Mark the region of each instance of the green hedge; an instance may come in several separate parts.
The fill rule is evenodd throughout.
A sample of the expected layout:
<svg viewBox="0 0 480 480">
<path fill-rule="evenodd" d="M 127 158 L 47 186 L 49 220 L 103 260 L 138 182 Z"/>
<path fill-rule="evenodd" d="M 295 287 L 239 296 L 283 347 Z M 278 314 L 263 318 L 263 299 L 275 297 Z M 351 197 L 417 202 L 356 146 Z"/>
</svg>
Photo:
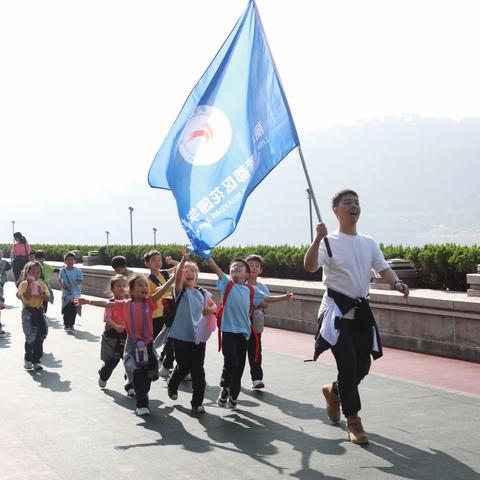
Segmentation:
<svg viewBox="0 0 480 480">
<path fill-rule="evenodd" d="M 466 280 L 466 274 L 476 272 L 477 266 L 480 262 L 480 246 L 464 246 L 453 244 L 443 244 L 439 245 L 429 244 L 422 247 L 397 246 L 380 244 L 380 246 L 386 258 L 404 258 L 410 260 L 418 271 L 424 288 L 443 289 L 465 291 L 467 287 Z M 224 271 L 228 271 L 229 261 L 235 257 L 244 257 L 253 253 L 259 254 L 265 259 L 264 276 L 279 278 L 287 278 L 307 280 L 320 280 L 321 273 L 310 274 L 303 269 L 303 258 L 307 247 L 277 246 L 264 246 L 228 247 L 217 247 L 214 251 L 214 258 L 217 263 Z M 143 253 L 153 249 L 159 250 L 163 257 L 170 256 L 178 260 L 181 256 L 180 252 L 183 246 L 178 244 L 165 244 L 154 247 L 150 245 L 136 245 L 132 247 L 123 245 L 100 246 L 74 245 L 33 245 L 33 249 L 41 249 L 45 251 L 47 259 L 61 261 L 65 252 L 72 250 L 79 250 L 81 255 L 87 255 L 88 251 L 98 250 L 104 263 L 109 264 L 112 257 L 116 255 L 124 255 L 127 259 L 130 266 L 143 267 Z M 209 271 L 203 260 L 199 257 L 194 257 L 202 271 Z M 0 245 L 5 256 L 9 257 L 11 245 Z"/>
<path fill-rule="evenodd" d="M 421 247 L 408 247 L 387 245 L 387 246 L 381 244 L 380 246 L 386 258 L 405 258 L 411 261 L 418 271 L 424 287 L 427 288 L 458 291 L 467 291 L 466 275 L 469 273 L 477 273 L 477 264 L 480 264 L 480 246 L 463 246 L 455 244 L 428 244 Z"/>
</svg>

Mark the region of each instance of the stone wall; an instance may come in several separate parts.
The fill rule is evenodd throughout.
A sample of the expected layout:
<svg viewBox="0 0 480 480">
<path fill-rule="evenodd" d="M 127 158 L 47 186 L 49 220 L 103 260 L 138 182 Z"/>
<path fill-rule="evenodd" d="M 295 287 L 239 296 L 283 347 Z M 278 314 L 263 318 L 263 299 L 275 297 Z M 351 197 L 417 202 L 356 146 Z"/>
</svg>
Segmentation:
<svg viewBox="0 0 480 480">
<path fill-rule="evenodd" d="M 480 298 L 469 297 L 463 292 L 448 292 L 419 289 L 413 289 L 407 304 L 398 292 L 371 289 L 371 303 L 385 346 L 398 348 L 480 362 Z M 314 282 L 279 279 L 264 279 L 272 294 L 282 294 L 286 291 L 292 291 L 297 299 L 290 303 L 283 302 L 269 305 L 266 322 L 268 326 L 307 333 L 315 333 L 317 325 L 317 314 L 320 302 L 325 289 L 321 282 Z M 109 266 L 94 266 L 90 267 L 79 265 L 84 273 L 84 281 L 82 290 L 85 295 L 108 297 L 108 285 L 113 272 Z M 216 278 L 214 274 L 200 273 L 199 285 L 211 290 L 217 302 L 220 300 L 216 287 Z M 58 288 L 57 275 L 53 274 L 51 281 L 52 287 Z M 146 269 L 131 269 L 139 273 L 146 274 Z M 59 268 L 62 263 L 48 262 Z"/>
</svg>

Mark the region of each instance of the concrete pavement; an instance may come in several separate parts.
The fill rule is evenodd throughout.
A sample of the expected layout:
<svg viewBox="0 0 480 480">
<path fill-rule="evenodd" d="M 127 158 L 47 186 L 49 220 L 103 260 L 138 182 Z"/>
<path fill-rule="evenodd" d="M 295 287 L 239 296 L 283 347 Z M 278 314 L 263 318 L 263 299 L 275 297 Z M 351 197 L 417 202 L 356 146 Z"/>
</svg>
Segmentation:
<svg viewBox="0 0 480 480">
<path fill-rule="evenodd" d="M 134 402 L 123 394 L 122 367 L 118 366 L 104 391 L 97 386 L 102 313 L 100 309 L 86 306 L 73 335 L 63 331 L 58 298 L 48 313 L 51 328 L 44 346 L 44 371 L 27 373 L 23 368 L 23 335 L 21 327 L 19 302 L 14 297 L 13 283 L 5 286 L 8 309 L 1 313 L 7 336 L 0 340 L 0 362 L 3 378 L 0 399 L 0 480 L 47 479 L 63 480 L 98 479 L 253 479 L 287 478 L 310 479 L 472 479 L 480 479 L 480 396 L 477 389 L 480 382 L 480 365 L 388 349 L 360 388 L 364 407 L 361 413 L 371 443 L 364 448 L 347 442 L 344 424 L 332 425 L 325 415 L 321 386 L 334 378 L 335 368 L 329 354 L 314 363 L 304 363 L 303 358 L 310 357 L 314 339 L 307 335 L 271 329 L 265 330 L 264 357 L 266 390 L 259 394 L 250 392 L 248 372 L 244 374 L 243 389 L 236 412 L 215 405 L 222 355 L 217 353 L 215 337 L 210 340 L 206 357 L 207 388 L 204 415 L 196 417 L 190 414 L 190 383 L 184 382 L 177 401 L 169 400 L 164 380 L 154 382 L 150 395 L 151 418 L 141 419 L 134 415 Z"/>
</svg>

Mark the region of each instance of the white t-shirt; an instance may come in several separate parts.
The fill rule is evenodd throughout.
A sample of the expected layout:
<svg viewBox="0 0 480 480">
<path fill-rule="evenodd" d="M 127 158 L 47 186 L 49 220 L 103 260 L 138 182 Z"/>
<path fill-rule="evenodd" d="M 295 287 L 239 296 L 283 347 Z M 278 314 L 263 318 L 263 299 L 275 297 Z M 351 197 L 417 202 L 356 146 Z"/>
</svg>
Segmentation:
<svg viewBox="0 0 480 480">
<path fill-rule="evenodd" d="M 376 242 L 370 237 L 361 234 L 349 235 L 337 231 L 328 235 L 328 237 L 332 253 L 332 259 L 328 255 L 324 240 L 321 240 L 318 257 L 318 267 L 323 266 L 324 284 L 328 287 L 352 298 L 366 297 L 368 295 L 372 268 L 377 273 L 390 268 Z M 328 295 L 324 295 L 320 309 L 321 312 Z M 353 318 L 354 311 L 350 311 L 344 317 Z"/>
</svg>

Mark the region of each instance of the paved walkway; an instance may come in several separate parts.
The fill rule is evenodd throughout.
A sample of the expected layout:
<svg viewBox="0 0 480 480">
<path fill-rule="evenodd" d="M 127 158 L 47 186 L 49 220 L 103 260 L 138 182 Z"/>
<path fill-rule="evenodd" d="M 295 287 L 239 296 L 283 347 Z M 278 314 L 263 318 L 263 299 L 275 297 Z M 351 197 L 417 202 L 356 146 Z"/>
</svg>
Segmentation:
<svg viewBox="0 0 480 480">
<path fill-rule="evenodd" d="M 402 478 L 415 480 L 446 479 L 478 480 L 480 476 L 480 365 L 388 349 L 383 358 L 375 362 L 371 373 L 361 387 L 363 403 L 362 417 L 371 441 L 365 448 L 347 442 L 344 424 L 332 425 L 326 417 L 320 387 L 334 378 L 335 368 L 331 357 L 327 354 L 317 362 L 303 363 L 312 354 L 312 336 L 267 328 L 264 337 L 266 391 L 256 395 L 250 391 L 247 372 L 237 411 L 222 409 L 215 404 L 222 358 L 213 339 L 209 342 L 206 361 L 207 383 L 206 414 L 197 418 L 189 413 L 190 384 L 185 381 L 177 401 L 169 400 L 163 379 L 154 383 L 150 395 L 152 416 L 146 420 L 135 417 L 133 401 L 123 395 L 121 368 L 117 369 L 103 392 L 97 385 L 102 311 L 87 306 L 74 334 L 63 332 L 58 300 L 49 313 L 51 330 L 45 343 L 44 372 L 23 371 L 23 340 L 18 302 L 13 300 L 13 284 L 7 284 L 6 297 L 11 307 L 1 313 L 8 335 L 0 341 L 0 361 L 3 382 L 0 398 L 0 480 L 140 479 L 259 479 L 282 478 L 315 479 L 383 479 Z"/>
</svg>

